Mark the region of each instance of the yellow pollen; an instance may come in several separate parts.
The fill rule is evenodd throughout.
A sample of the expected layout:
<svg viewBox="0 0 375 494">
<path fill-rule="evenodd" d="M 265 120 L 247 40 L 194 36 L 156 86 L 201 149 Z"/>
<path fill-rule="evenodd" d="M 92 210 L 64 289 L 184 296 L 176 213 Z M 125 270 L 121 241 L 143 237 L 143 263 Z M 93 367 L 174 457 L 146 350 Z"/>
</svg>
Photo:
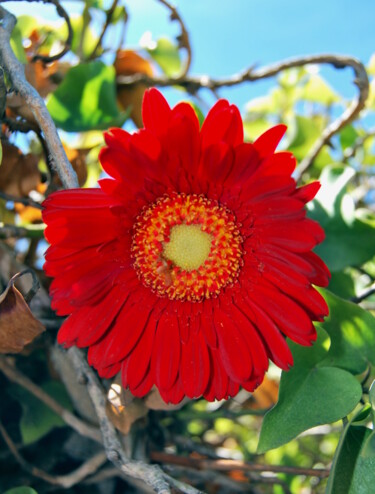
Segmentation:
<svg viewBox="0 0 375 494">
<path fill-rule="evenodd" d="M 212 239 L 211 235 L 203 231 L 199 225 L 190 225 L 182 224 L 174 226 L 171 230 L 169 242 L 165 243 L 163 253 L 165 258 L 171 261 L 177 266 L 188 272 L 198 269 L 208 258 L 211 248 Z"/>
<path fill-rule="evenodd" d="M 134 268 L 143 284 L 148 287 L 160 297 L 167 297 L 171 300 L 198 302 L 217 296 L 221 290 L 232 285 L 237 281 L 242 265 L 242 238 L 234 214 L 215 200 L 194 194 L 173 193 L 159 198 L 139 215 L 135 221 L 132 240 L 131 253 Z"/>
</svg>

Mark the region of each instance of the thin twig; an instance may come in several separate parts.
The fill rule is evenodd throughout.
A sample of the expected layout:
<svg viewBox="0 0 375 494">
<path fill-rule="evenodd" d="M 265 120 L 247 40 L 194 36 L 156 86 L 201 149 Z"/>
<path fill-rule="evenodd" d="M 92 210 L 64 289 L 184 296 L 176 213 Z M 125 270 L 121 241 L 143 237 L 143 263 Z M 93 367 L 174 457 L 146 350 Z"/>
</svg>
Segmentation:
<svg viewBox="0 0 375 494">
<path fill-rule="evenodd" d="M 366 299 L 372 295 L 375 294 L 375 283 L 361 294 L 357 296 L 351 298 L 350 300 L 355 303 L 358 304 Z"/>
<path fill-rule="evenodd" d="M 31 207 L 42 210 L 43 209 L 41 204 L 35 201 L 28 197 L 18 197 L 8 194 L 4 192 L 0 191 L 0 198 L 5 200 L 6 201 L 22 204 L 22 205 Z"/>
<path fill-rule="evenodd" d="M 61 179 L 63 184 L 67 188 L 78 187 L 77 175 L 69 162 L 57 133 L 56 128 L 43 100 L 35 88 L 26 81 L 23 66 L 14 55 L 10 45 L 10 36 L 16 24 L 16 17 L 0 6 L 0 64 L 7 73 L 13 86 L 21 95 L 30 108 L 44 135 L 53 164 Z"/>
<path fill-rule="evenodd" d="M 229 459 L 220 459 L 216 460 L 201 458 L 184 457 L 166 453 L 154 451 L 150 454 L 152 460 L 162 463 L 168 463 L 198 469 L 205 470 L 226 471 L 237 470 L 253 472 L 263 472 L 284 473 L 294 475 L 303 475 L 324 478 L 329 476 L 329 470 L 289 466 L 284 466 L 264 465 Z"/>
<path fill-rule="evenodd" d="M 45 229 L 44 225 L 30 225 L 26 228 L 27 227 L 19 227 L 14 225 L 4 224 L 0 221 L 0 239 L 19 238 L 43 238 L 44 234 L 44 229 Z"/>
<path fill-rule="evenodd" d="M 297 180 L 311 165 L 325 144 L 346 125 L 355 119 L 365 105 L 369 92 L 369 82 L 365 67 L 360 61 L 354 57 L 330 54 L 323 54 L 289 59 L 260 68 L 251 67 L 243 71 L 226 78 L 214 79 L 207 76 L 171 78 L 159 77 L 150 77 L 143 74 L 137 74 L 130 76 L 118 76 L 117 81 L 119 85 L 129 85 L 142 82 L 149 86 L 156 86 L 165 87 L 176 85 L 183 87 L 189 92 L 194 93 L 203 88 L 214 90 L 218 88 L 235 86 L 246 82 L 250 82 L 273 77 L 286 70 L 311 64 L 327 64 L 339 69 L 350 67 L 354 70 L 355 77 L 354 82 L 359 92 L 345 111 L 325 128 L 297 169 L 295 176 Z"/>
<path fill-rule="evenodd" d="M 88 58 L 88 60 L 94 60 L 98 55 L 99 50 L 102 46 L 102 42 L 105 34 L 112 20 L 113 15 L 117 6 L 119 0 L 114 0 L 111 6 L 106 12 L 106 19 L 96 45 L 93 50 L 91 54 Z"/>
<path fill-rule="evenodd" d="M 101 442 L 101 435 L 98 429 L 87 424 L 73 414 L 59 403 L 22 373 L 9 363 L 6 357 L 0 355 L 0 370 L 7 376 L 9 380 L 21 386 L 33 395 L 61 417 L 64 422 L 75 430 L 76 432 L 97 442 Z"/>
<path fill-rule="evenodd" d="M 32 57 L 32 62 L 39 60 L 43 61 L 45 63 L 50 63 L 54 61 L 58 60 L 63 57 L 66 53 L 70 51 L 73 38 L 73 31 L 69 15 L 66 11 L 61 5 L 58 0 L 25 0 L 30 3 L 35 1 L 40 2 L 40 1 L 46 4 L 49 3 L 55 6 L 57 14 L 64 19 L 67 25 L 68 31 L 68 35 L 63 48 L 58 54 L 51 56 L 45 55 L 41 55 L 37 54 Z M 2 0 L 2 2 L 11 1 L 13 0 Z"/>
<path fill-rule="evenodd" d="M 356 139 L 352 147 L 346 148 L 344 152 L 344 160 L 342 161 L 346 162 L 351 158 L 353 158 L 358 150 L 363 147 L 363 146 L 367 139 L 368 139 L 375 136 L 375 129 L 371 129 L 367 131 L 367 133 L 363 136 L 361 136 Z"/>
<path fill-rule="evenodd" d="M 176 20 L 180 25 L 181 33 L 178 37 L 179 45 L 180 48 L 186 48 L 187 56 L 186 60 L 185 65 L 181 74 L 176 79 L 184 78 L 187 74 L 189 70 L 191 64 L 192 58 L 192 51 L 188 32 L 186 28 L 185 24 L 178 11 L 176 7 L 172 5 L 169 1 L 165 0 L 156 0 L 165 6 L 170 10 L 171 14 L 170 16 L 171 20 Z"/>
<path fill-rule="evenodd" d="M 116 430 L 108 418 L 106 412 L 106 396 L 99 381 L 94 372 L 89 366 L 81 352 L 78 348 L 72 347 L 67 352 L 72 361 L 78 375 L 86 376 L 87 382 L 87 389 L 91 398 L 97 414 L 102 434 L 104 447 L 108 458 L 117 468 L 125 474 L 144 481 L 148 485 L 158 494 L 170 494 L 170 490 L 167 482 L 164 477 L 165 475 L 157 465 L 147 465 L 142 462 L 130 460 L 126 456 L 120 441 Z"/>
<path fill-rule="evenodd" d="M 96 472 L 100 467 L 106 463 L 107 458 L 104 452 L 100 452 L 96 454 L 71 473 L 64 475 L 52 475 L 26 461 L 20 453 L 2 423 L 0 421 L 0 433 L 12 454 L 16 460 L 21 466 L 22 468 L 33 476 L 41 479 L 50 484 L 60 486 L 64 488 L 69 488 L 77 484 L 90 475 Z"/>
</svg>

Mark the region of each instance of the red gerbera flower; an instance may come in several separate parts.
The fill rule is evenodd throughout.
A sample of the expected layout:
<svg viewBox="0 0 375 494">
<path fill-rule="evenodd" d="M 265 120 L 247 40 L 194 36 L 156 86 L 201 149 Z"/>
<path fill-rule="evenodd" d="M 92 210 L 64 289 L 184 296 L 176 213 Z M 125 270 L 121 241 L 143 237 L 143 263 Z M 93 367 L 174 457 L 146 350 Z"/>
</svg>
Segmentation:
<svg viewBox="0 0 375 494">
<path fill-rule="evenodd" d="M 285 336 L 302 345 L 309 345 L 317 338 L 312 320 L 321 321 L 328 311 L 325 301 L 311 285 L 326 286 L 330 277 L 326 265 L 311 251 L 325 236 L 317 222 L 306 218 L 305 203 L 314 197 L 320 185 L 316 182 L 298 189 L 291 175 L 296 163 L 292 153 L 274 151 L 285 131 L 284 124 L 273 127 L 252 143 L 244 143 L 242 122 L 238 109 L 224 100 L 218 101 L 207 116 L 201 130 L 195 113 L 189 104 L 181 103 L 171 109 L 159 91 L 152 89 L 145 94 L 143 106 L 144 128 L 133 134 L 113 128 L 105 136 L 107 147 L 100 152 L 101 165 L 110 177 L 101 180 L 98 189 L 67 190 L 51 194 L 44 203 L 43 217 L 47 225 L 46 238 L 51 244 L 46 255 L 45 272 L 55 278 L 51 285 L 52 306 L 59 315 L 70 315 L 59 330 L 58 341 L 66 346 L 88 347 L 88 359 L 102 377 L 108 378 L 121 371 L 123 384 L 136 396 L 143 396 L 155 385 L 166 402 L 178 403 L 185 395 L 191 398 L 203 396 L 209 401 L 235 396 L 240 386 L 250 391 L 260 384 L 271 360 L 283 370 L 292 366 L 292 357 Z"/>
</svg>

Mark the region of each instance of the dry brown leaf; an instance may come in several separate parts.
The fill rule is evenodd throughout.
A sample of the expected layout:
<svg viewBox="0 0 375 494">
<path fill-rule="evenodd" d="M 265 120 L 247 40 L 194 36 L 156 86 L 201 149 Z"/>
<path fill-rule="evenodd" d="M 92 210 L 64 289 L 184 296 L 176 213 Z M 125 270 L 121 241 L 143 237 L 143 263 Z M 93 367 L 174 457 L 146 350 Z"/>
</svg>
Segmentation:
<svg viewBox="0 0 375 494">
<path fill-rule="evenodd" d="M 38 156 L 31 154 L 24 155 L 19 149 L 19 148 L 5 141 L 2 141 L 3 156 L 0 168 L 0 190 L 15 197 L 27 197 L 30 191 L 36 190 L 41 181 L 41 175 L 38 168 L 39 158 Z"/>
<path fill-rule="evenodd" d="M 277 401 L 278 397 L 279 383 L 274 380 L 269 378 L 266 376 L 263 381 L 261 385 L 252 393 L 252 398 L 253 402 L 250 408 L 261 409 L 265 409 L 270 407 L 274 405 Z"/>
<path fill-rule="evenodd" d="M 171 411 L 180 409 L 183 406 L 189 401 L 189 398 L 185 398 L 178 404 L 168 404 L 164 402 L 159 393 L 158 389 L 154 386 L 144 399 L 145 406 L 149 409 L 156 410 L 160 410 Z"/>
<path fill-rule="evenodd" d="M 151 65 L 148 61 L 132 50 L 119 50 L 117 54 L 114 66 L 117 75 L 122 75 L 127 76 L 137 74 L 137 73 L 147 75 L 151 77 L 153 74 L 153 70 Z M 131 111 L 130 115 L 133 121 L 138 128 L 143 127 L 142 114 L 142 104 L 144 93 L 147 88 L 145 84 L 140 83 L 134 86 L 127 88 L 122 87 L 118 89 L 118 93 L 117 96 L 120 107 L 125 110 L 131 105 Z"/>
<path fill-rule="evenodd" d="M 115 382 L 113 382 L 110 388 L 107 396 L 108 400 L 106 404 L 106 411 L 108 417 L 116 428 L 124 434 L 128 434 L 134 422 L 147 415 L 148 410 L 142 399 L 136 398 L 128 391 L 123 389 L 121 385 Z M 118 383 L 118 375 L 115 379 Z"/>
<path fill-rule="evenodd" d="M 80 186 L 84 185 L 87 179 L 88 174 L 87 171 L 86 157 L 90 150 L 91 149 L 75 149 L 70 147 L 63 143 L 63 146 L 66 153 L 67 157 L 71 164 L 73 168 L 77 174 L 78 181 Z M 61 186 L 61 182 L 58 176 L 56 175 L 54 180 L 56 185 Z"/>
<path fill-rule="evenodd" d="M 0 296 L 0 353 L 18 353 L 22 351 L 26 345 L 30 343 L 40 334 L 45 330 L 44 326 L 34 317 L 32 313 L 21 294 L 14 285 L 15 279 L 20 275 L 15 275 L 9 282 L 5 290 Z"/>
</svg>

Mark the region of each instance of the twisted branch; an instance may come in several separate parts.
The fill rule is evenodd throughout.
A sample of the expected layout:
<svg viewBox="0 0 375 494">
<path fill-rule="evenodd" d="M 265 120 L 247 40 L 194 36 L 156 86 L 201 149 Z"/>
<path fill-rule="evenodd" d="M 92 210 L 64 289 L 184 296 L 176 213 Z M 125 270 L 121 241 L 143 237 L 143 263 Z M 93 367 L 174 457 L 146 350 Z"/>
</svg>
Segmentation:
<svg viewBox="0 0 375 494">
<path fill-rule="evenodd" d="M 40 128 L 43 132 L 48 148 L 54 168 L 61 178 L 63 185 L 67 188 L 78 187 L 78 183 L 77 176 L 67 158 L 60 140 L 58 136 L 56 128 L 43 100 L 35 88 L 26 81 L 23 66 L 14 55 L 10 45 L 10 37 L 16 23 L 16 18 L 6 10 L 0 6 L 0 64 L 7 73 L 12 84 L 15 90 L 19 92 L 29 106 Z"/>
<path fill-rule="evenodd" d="M 314 64 L 323 64 L 330 65 L 338 69 L 349 67 L 353 69 L 355 77 L 354 82 L 358 89 L 358 93 L 349 106 L 340 116 L 326 127 L 309 152 L 299 165 L 296 172 L 296 181 L 309 168 L 325 144 L 345 126 L 355 119 L 364 107 L 369 93 L 369 82 L 365 67 L 360 61 L 354 57 L 330 54 L 316 55 L 293 58 L 259 68 L 251 67 L 229 77 L 216 79 L 206 76 L 184 77 L 176 78 L 154 77 L 138 74 L 131 76 L 119 76 L 117 81 L 120 86 L 127 86 L 142 82 L 146 85 L 164 87 L 175 85 L 185 88 L 189 93 L 194 93 L 203 87 L 214 91 L 223 87 L 232 87 L 247 82 L 252 82 L 273 77 L 288 69 Z"/>
</svg>

